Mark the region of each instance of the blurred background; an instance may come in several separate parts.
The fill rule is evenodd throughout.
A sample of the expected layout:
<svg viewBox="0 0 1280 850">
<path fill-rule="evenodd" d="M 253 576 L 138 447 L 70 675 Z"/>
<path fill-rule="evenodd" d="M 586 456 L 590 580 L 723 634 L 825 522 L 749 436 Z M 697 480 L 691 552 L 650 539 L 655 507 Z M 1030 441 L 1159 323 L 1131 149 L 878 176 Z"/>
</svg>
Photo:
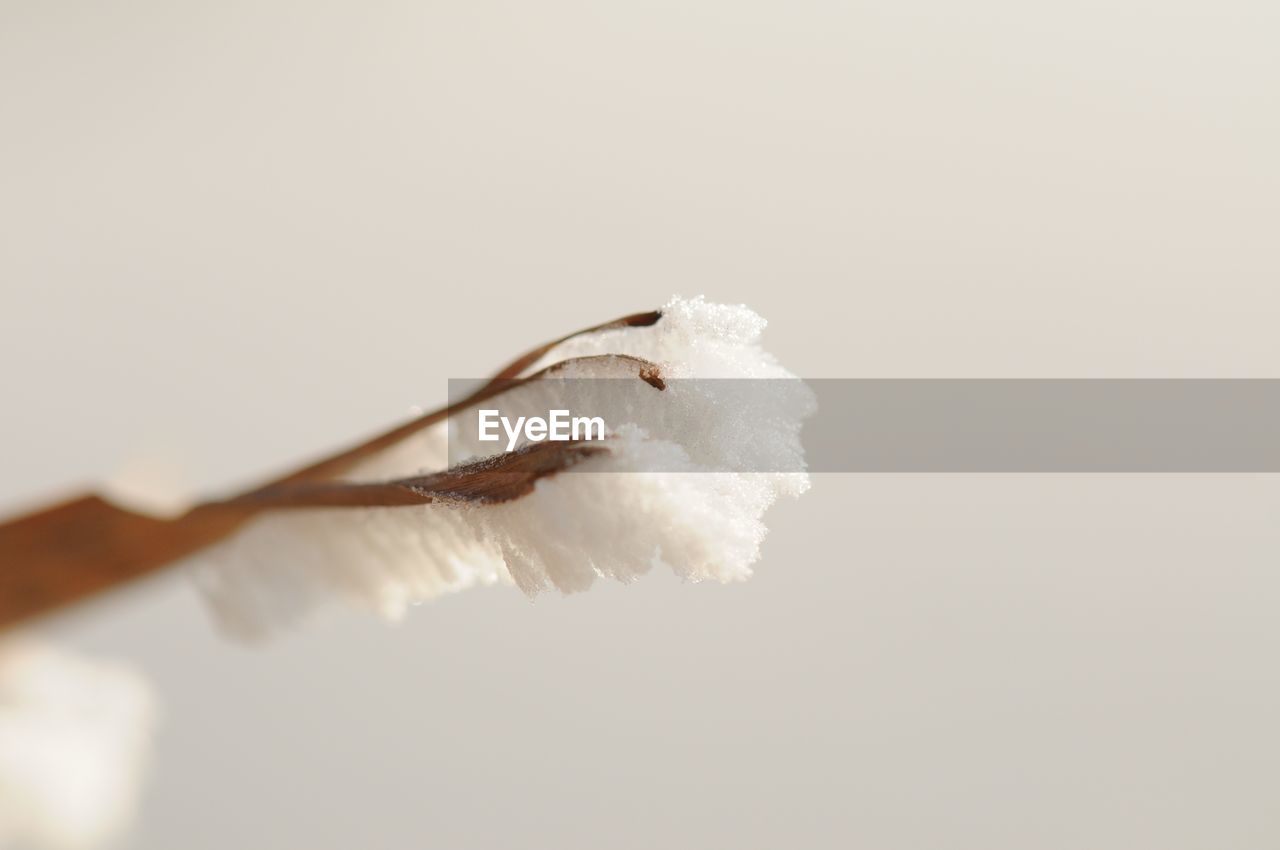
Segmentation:
<svg viewBox="0 0 1280 850">
<path fill-rule="evenodd" d="M 213 494 L 309 458 L 444 400 L 449 378 L 480 376 L 532 343 L 685 293 L 750 305 L 770 320 L 767 346 L 803 377 L 1277 377 L 1280 303 L 1280 6 L 1261 2 L 747 2 L 193 3 L 0 1 L 0 510 L 10 513 L 106 479 Z M 1264 848 L 1280 843 L 1279 492 L 1275 476 L 823 476 L 803 500 L 776 506 L 758 574 L 742 586 L 688 586 L 667 575 L 532 604 L 511 588 L 478 589 L 416 609 L 400 627 L 340 614 L 258 649 L 220 639 L 181 569 L 40 624 L 39 633 L 84 652 L 130 660 L 154 680 L 164 712 L 138 820 L 120 847 L 763 848 Z"/>
</svg>

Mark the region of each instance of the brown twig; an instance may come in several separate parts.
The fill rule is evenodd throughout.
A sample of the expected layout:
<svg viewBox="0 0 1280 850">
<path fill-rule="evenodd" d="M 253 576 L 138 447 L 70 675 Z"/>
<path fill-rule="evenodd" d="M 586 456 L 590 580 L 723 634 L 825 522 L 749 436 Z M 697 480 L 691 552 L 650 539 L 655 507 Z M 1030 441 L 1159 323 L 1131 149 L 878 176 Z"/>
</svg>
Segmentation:
<svg viewBox="0 0 1280 850">
<path fill-rule="evenodd" d="M 525 378 L 516 377 L 558 344 L 579 335 L 623 327 L 653 325 L 660 313 L 641 313 L 583 330 L 537 348 L 516 359 L 464 401 L 427 414 L 230 499 L 203 503 L 174 519 L 162 519 L 123 509 L 96 495 L 82 496 L 0 524 L 0 629 L 62 607 L 146 575 L 221 540 L 260 511 L 323 507 L 396 507 L 444 500 L 486 503 L 509 500 L 528 493 L 539 478 L 555 473 L 604 448 L 576 443 L 546 443 L 432 475 L 381 483 L 351 483 L 332 480 L 356 463 L 457 412 L 527 382 L 544 378 L 573 361 L 561 362 Z M 660 390 L 664 386 L 656 365 L 637 358 L 617 357 L 636 366 L 636 375 Z"/>
</svg>

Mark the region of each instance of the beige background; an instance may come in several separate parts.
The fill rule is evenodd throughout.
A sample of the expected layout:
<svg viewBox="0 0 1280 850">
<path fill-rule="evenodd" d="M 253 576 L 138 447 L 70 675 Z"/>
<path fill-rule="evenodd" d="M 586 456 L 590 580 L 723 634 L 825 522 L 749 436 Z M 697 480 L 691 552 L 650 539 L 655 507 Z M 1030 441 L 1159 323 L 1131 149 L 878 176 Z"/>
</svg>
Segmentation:
<svg viewBox="0 0 1280 850">
<path fill-rule="evenodd" d="M 749 303 L 770 319 L 769 346 L 803 376 L 1277 376 L 1280 262 L 1280 11 L 1267 2 L 721 2 L 189 3 L 0 1 L 0 507 L 9 509 L 126 471 L 208 491 L 253 478 L 444 399 L 447 378 L 475 376 L 545 336 L 661 302 L 675 291 Z M 128 848 L 253 848 L 1266 848 L 1280 843 L 1280 582 L 1277 479 L 1263 476 L 821 476 L 805 500 L 777 508 L 758 575 L 744 586 L 684 586 L 667 576 L 532 605 L 511 589 L 478 590 L 418 609 L 401 628 L 340 616 L 255 652 L 219 640 L 180 573 L 47 623 L 44 630 L 82 649 L 132 658 L 154 678 L 166 704 L 153 778 Z"/>
</svg>

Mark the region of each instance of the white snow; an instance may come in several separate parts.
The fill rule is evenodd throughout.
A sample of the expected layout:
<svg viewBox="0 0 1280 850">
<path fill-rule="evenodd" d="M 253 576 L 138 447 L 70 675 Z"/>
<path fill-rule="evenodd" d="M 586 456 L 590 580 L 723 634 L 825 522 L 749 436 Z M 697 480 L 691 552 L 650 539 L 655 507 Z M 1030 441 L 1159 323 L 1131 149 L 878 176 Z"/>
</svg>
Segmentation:
<svg viewBox="0 0 1280 850">
<path fill-rule="evenodd" d="M 747 309 L 674 298 L 656 326 L 627 328 L 588 335 L 559 345 L 528 373 L 568 358 L 620 353 L 658 363 L 669 382 L 662 392 L 637 379 L 635 363 L 619 358 L 598 358 L 508 392 L 484 404 L 516 412 L 540 410 L 568 384 L 585 408 L 600 404 L 611 435 L 607 453 L 586 459 L 574 468 L 539 480 L 531 494 L 497 505 L 438 503 L 412 507 L 284 511 L 260 516 L 200 560 L 196 577 L 219 623 L 235 634 L 253 638 L 303 618 L 329 601 L 341 601 L 395 620 L 414 603 L 479 584 L 513 583 L 530 595 L 552 588 L 566 593 L 587 590 L 598 576 L 629 582 L 659 565 L 688 580 L 732 581 L 748 578 L 766 533 L 762 514 L 780 495 L 799 496 L 808 486 L 799 439 L 800 421 L 813 411 L 812 393 L 758 345 L 765 321 Z M 475 439 L 474 411 L 414 436 L 364 462 L 345 477 L 356 481 L 412 476 L 502 449 Z M 762 392 L 741 381 L 678 380 L 695 378 L 779 378 L 776 392 Z M 743 405 L 723 394 L 751 392 L 752 416 L 743 416 Z"/>
<path fill-rule="evenodd" d="M 140 778 L 148 756 L 154 713 L 153 697 L 144 679 L 126 667 L 83 658 L 23 639 L 8 639 L 0 645 L 0 847 L 15 845 L 65 850 L 98 846 L 119 834 L 132 819 Z"/>
</svg>

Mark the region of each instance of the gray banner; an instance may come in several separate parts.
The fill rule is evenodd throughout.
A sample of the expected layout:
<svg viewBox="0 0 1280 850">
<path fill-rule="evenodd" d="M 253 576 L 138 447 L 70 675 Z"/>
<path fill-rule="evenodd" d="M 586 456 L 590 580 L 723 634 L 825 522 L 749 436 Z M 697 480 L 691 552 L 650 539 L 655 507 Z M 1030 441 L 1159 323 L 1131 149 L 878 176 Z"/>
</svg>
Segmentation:
<svg viewBox="0 0 1280 850">
<path fill-rule="evenodd" d="M 559 407 L 578 415 L 602 417 L 611 427 L 637 421 L 651 437 L 704 448 L 699 459 L 707 468 L 726 471 L 909 472 L 1280 472 L 1280 379 L 962 379 L 672 380 L 661 390 L 636 380 L 574 379 L 542 383 L 518 402 L 505 392 L 481 406 L 528 416 L 530 410 Z M 474 454 L 475 411 L 461 410 L 451 431 L 451 448 L 461 455 Z M 476 382 L 450 382 L 455 400 Z M 798 433 L 796 451 L 786 450 Z"/>
</svg>

